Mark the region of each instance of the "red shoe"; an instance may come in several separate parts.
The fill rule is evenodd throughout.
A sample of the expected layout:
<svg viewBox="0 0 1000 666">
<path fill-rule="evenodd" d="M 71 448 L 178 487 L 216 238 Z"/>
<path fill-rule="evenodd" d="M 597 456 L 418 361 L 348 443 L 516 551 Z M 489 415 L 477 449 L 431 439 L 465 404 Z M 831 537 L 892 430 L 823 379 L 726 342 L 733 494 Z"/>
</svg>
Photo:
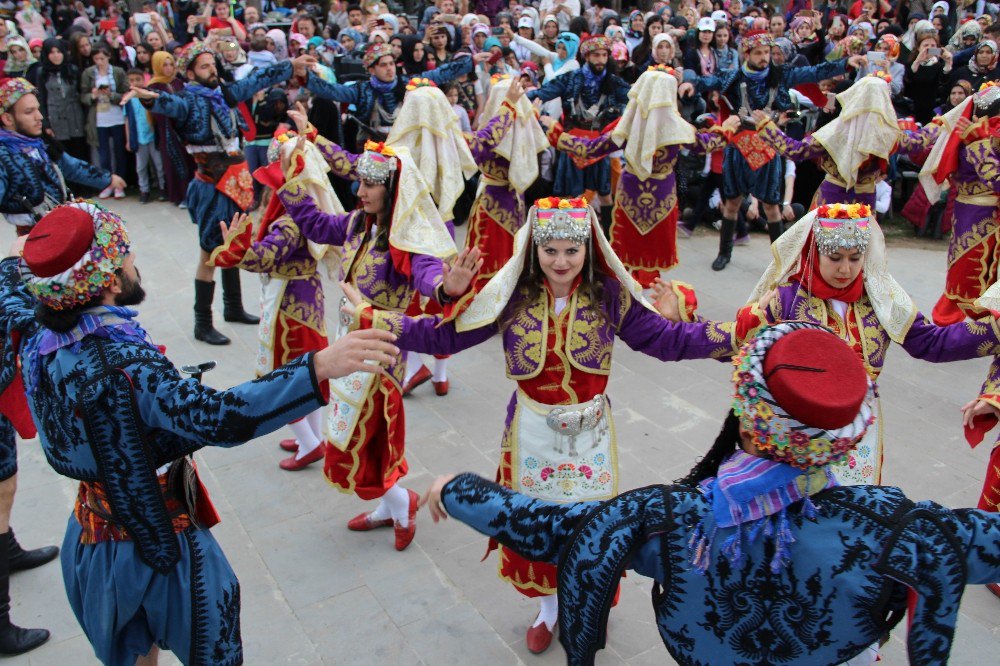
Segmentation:
<svg viewBox="0 0 1000 666">
<path fill-rule="evenodd" d="M 404 551 L 412 541 L 415 535 L 416 525 L 415 518 L 418 510 L 419 496 L 416 492 L 408 489 L 409 503 L 408 523 L 407 527 L 401 527 L 398 523 L 394 523 L 395 537 L 395 547 L 397 551 Z"/>
<path fill-rule="evenodd" d="M 393 522 L 392 519 L 376 520 L 371 520 L 371 512 L 367 512 L 360 514 L 349 521 L 347 525 L 349 530 L 356 531 L 367 531 L 378 528 L 392 526 Z"/>
<path fill-rule="evenodd" d="M 431 371 L 424 365 L 422 365 L 415 375 L 407 382 L 402 386 L 402 395 L 405 396 L 410 394 L 417 387 L 431 379 L 432 375 Z"/>
<path fill-rule="evenodd" d="M 527 632 L 526 636 L 527 648 L 534 654 L 541 654 L 549 648 L 553 638 L 553 632 L 549 630 L 545 622 L 541 622 L 538 626 L 530 627 Z"/>
<path fill-rule="evenodd" d="M 291 438 L 289 439 L 285 439 L 280 441 L 279 445 L 282 450 L 293 453 L 297 453 L 299 446 L 295 438 Z"/>
<path fill-rule="evenodd" d="M 987 589 L 995 595 L 1000 597 L 1000 584 L 995 583 L 991 583 L 986 585 Z"/>
<path fill-rule="evenodd" d="M 445 380 L 441 382 L 432 381 L 432 382 L 436 395 L 441 396 L 447 396 L 449 389 L 449 384 L 448 380 Z"/>
<path fill-rule="evenodd" d="M 295 455 L 290 456 L 279 463 L 280 468 L 287 471 L 299 471 L 324 458 L 326 445 L 321 443 L 318 447 L 301 459 L 296 459 Z"/>
</svg>

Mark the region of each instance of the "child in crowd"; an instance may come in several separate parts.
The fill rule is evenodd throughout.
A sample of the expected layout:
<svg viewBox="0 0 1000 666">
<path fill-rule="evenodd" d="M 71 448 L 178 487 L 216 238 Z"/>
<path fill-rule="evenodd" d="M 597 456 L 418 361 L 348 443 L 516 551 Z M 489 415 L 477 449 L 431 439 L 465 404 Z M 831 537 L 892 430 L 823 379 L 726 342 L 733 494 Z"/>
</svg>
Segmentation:
<svg viewBox="0 0 1000 666">
<path fill-rule="evenodd" d="M 165 202 L 165 179 L 162 158 L 157 148 L 155 129 L 148 111 L 138 98 L 131 98 L 125 106 L 126 122 L 126 150 L 135 154 L 137 175 L 140 189 L 140 203 L 145 204 L 150 201 L 150 187 L 149 172 L 150 166 L 154 169 L 160 193 L 157 200 Z M 142 69 L 134 68 L 127 72 L 128 82 L 131 88 L 139 88 L 145 86 L 145 73 Z"/>
<path fill-rule="evenodd" d="M 458 118 L 460 130 L 467 133 L 472 132 L 469 114 L 465 108 L 459 104 L 459 88 L 457 83 L 453 82 L 449 82 L 441 86 L 442 91 L 445 95 L 454 112 Z"/>
</svg>

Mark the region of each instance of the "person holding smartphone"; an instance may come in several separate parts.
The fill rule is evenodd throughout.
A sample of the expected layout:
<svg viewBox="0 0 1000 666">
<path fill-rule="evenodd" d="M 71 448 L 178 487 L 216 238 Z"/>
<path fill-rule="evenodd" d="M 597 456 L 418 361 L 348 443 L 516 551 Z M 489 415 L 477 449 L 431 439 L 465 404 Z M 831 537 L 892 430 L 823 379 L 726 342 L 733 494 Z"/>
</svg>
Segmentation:
<svg viewBox="0 0 1000 666">
<path fill-rule="evenodd" d="M 927 124 L 934 116 L 933 110 L 943 96 L 952 67 L 952 52 L 942 48 L 936 34 L 924 34 L 917 43 L 905 72 L 903 93 L 913 101 L 913 116 L 918 123 Z"/>
</svg>

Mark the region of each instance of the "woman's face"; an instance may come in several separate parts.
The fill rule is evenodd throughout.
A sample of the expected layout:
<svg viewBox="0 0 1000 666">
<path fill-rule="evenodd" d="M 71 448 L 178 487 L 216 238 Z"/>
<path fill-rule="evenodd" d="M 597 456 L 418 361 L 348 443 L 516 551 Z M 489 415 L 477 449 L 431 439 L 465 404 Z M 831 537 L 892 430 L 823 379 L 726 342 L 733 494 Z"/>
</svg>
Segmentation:
<svg viewBox="0 0 1000 666">
<path fill-rule="evenodd" d="M 92 59 L 93 63 L 101 68 L 105 68 L 109 61 L 109 57 L 104 53 L 100 51 L 93 53 Z"/>
<path fill-rule="evenodd" d="M 448 42 L 448 34 L 440 32 L 434 34 L 431 39 L 431 43 L 436 50 L 446 49 Z"/>
<path fill-rule="evenodd" d="M 663 31 L 663 25 L 661 21 L 656 21 L 650 23 L 648 31 L 650 38 L 652 38 L 662 33 Z"/>
<path fill-rule="evenodd" d="M 52 47 L 48 54 L 48 59 L 51 64 L 57 67 L 62 65 L 64 60 L 64 56 L 61 50 L 58 48 Z"/>
<path fill-rule="evenodd" d="M 796 28 L 796 34 L 801 41 L 807 38 L 811 35 L 813 31 L 811 23 L 809 21 L 805 21 Z"/>
<path fill-rule="evenodd" d="M 266 49 L 272 53 L 276 53 L 277 48 L 275 43 L 272 38 L 267 37 L 266 40 Z"/>
<path fill-rule="evenodd" d="M 18 45 L 11 45 L 9 48 L 9 52 L 12 57 L 15 61 L 22 62 L 27 59 L 27 51 L 22 47 Z"/>
<path fill-rule="evenodd" d="M 477 49 L 481 50 L 486 40 L 486 35 L 480 32 L 481 33 L 476 33 L 473 37 L 473 42 Z"/>
<path fill-rule="evenodd" d="M 965 100 L 967 96 L 966 90 L 960 86 L 954 86 L 951 91 L 949 97 L 950 106 L 954 107 L 957 106 Z"/>
<path fill-rule="evenodd" d="M 136 61 L 143 64 L 147 64 L 150 62 L 151 54 L 145 47 L 141 46 L 135 47 L 136 53 Z"/>
<path fill-rule="evenodd" d="M 454 106 L 458 104 L 459 96 L 457 88 L 453 88 L 449 90 L 446 96 L 450 104 Z"/>
<path fill-rule="evenodd" d="M 660 42 L 654 50 L 653 57 L 656 62 L 660 64 L 665 64 L 669 65 L 673 58 L 673 49 L 671 43 L 667 40 L 665 40 Z"/>
<path fill-rule="evenodd" d="M 340 41 L 342 46 L 346 51 L 350 52 L 355 49 L 356 43 L 354 39 L 347 35 L 342 35 Z"/>
<path fill-rule="evenodd" d="M 918 47 L 918 51 L 937 47 L 937 40 L 933 37 L 927 37 L 919 42 Z"/>
<path fill-rule="evenodd" d="M 785 21 L 783 16 L 776 14 L 770 19 L 770 31 L 773 36 L 778 37 L 783 35 L 785 30 Z"/>
<path fill-rule="evenodd" d="M 549 21 L 544 24 L 543 29 L 543 33 L 548 39 L 553 39 L 557 36 L 559 28 L 557 23 Z"/>
<path fill-rule="evenodd" d="M 358 198 L 362 205 L 364 212 L 371 215 L 378 215 L 384 212 L 386 207 L 385 204 L 387 189 L 386 185 L 375 183 L 361 179 L 358 192 Z"/>
<path fill-rule="evenodd" d="M 392 49 L 392 52 L 398 62 L 402 53 L 402 44 L 401 40 L 397 39 L 393 39 L 389 42 Z"/>
<path fill-rule="evenodd" d="M 222 53 L 224 60 L 228 63 L 235 63 L 238 57 L 238 51 L 235 49 L 225 49 Z"/>
<path fill-rule="evenodd" d="M 995 52 L 988 46 L 979 49 L 976 53 L 976 62 L 979 67 L 988 67 L 994 58 Z"/>
<path fill-rule="evenodd" d="M 425 55 L 424 44 L 421 42 L 417 42 L 414 47 L 413 52 L 413 59 L 418 62 L 422 61 Z"/>
<path fill-rule="evenodd" d="M 707 31 L 700 31 L 698 34 L 699 43 L 704 46 L 708 46 L 713 42 L 714 38 L 714 32 Z"/>
<path fill-rule="evenodd" d="M 729 37 L 730 36 L 729 29 L 725 27 L 718 27 L 714 34 L 716 47 L 720 48 L 728 45 Z"/>
<path fill-rule="evenodd" d="M 965 47 L 971 47 L 976 43 L 977 39 L 976 35 L 968 34 L 963 35 L 963 43 Z"/>
<path fill-rule="evenodd" d="M 645 27 L 645 22 L 644 18 L 640 15 L 633 18 L 630 22 L 631 29 L 636 32 L 642 32 Z"/>
<path fill-rule="evenodd" d="M 558 41 L 556 47 L 556 52 L 560 59 L 565 60 L 568 55 L 568 51 L 564 43 Z"/>
<path fill-rule="evenodd" d="M 568 294 L 575 280 L 581 273 L 586 257 L 586 251 L 584 246 L 568 240 L 554 240 L 537 248 L 538 261 L 542 272 L 554 292 L 561 295 Z"/>
<path fill-rule="evenodd" d="M 162 50 L 164 46 L 163 40 L 158 32 L 152 31 L 146 35 L 146 40 L 149 45 L 156 51 Z"/>
<path fill-rule="evenodd" d="M 835 288 L 843 288 L 849 286 L 859 275 L 864 265 L 864 254 L 856 248 L 839 248 L 835 253 L 828 255 L 820 254 L 819 259 L 820 274 L 825 282 Z"/>
<path fill-rule="evenodd" d="M 172 57 L 168 57 L 164 59 L 162 66 L 162 70 L 163 76 L 170 78 L 174 77 L 176 73 L 176 67 L 174 59 Z"/>
<path fill-rule="evenodd" d="M 939 15 L 932 18 L 932 23 L 939 32 L 943 30 L 945 26 L 945 22 L 943 18 Z"/>
</svg>

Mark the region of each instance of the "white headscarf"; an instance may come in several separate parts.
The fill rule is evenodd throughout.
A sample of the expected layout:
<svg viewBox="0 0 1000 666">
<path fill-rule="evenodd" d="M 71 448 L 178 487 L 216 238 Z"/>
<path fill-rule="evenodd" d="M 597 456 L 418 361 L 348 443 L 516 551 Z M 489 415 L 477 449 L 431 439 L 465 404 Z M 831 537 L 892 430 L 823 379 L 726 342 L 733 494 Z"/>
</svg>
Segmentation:
<svg viewBox="0 0 1000 666">
<path fill-rule="evenodd" d="M 510 164 L 508 179 L 512 187 L 518 192 L 523 194 L 538 178 L 539 170 L 537 155 L 549 147 L 547 136 L 535 117 L 531 103 L 522 95 L 516 104 L 516 118 L 510 128 L 495 148 L 497 154 L 509 160 Z M 491 87 L 489 96 L 480 116 L 480 127 L 483 127 L 498 114 L 513 79 L 502 79 Z"/>
<path fill-rule="evenodd" d="M 404 146 L 393 148 L 400 162 L 395 202 L 391 221 L 388 240 L 393 247 L 406 252 L 434 256 L 442 259 L 457 255 L 457 249 L 431 195 L 430 187 L 414 161 L 408 148 Z"/>
<path fill-rule="evenodd" d="M 426 86 L 417 88 L 406 93 L 404 101 L 386 142 L 394 148 L 406 146 L 429 185 L 431 195 L 437 203 L 441 217 L 445 220 L 453 219 L 453 207 L 464 189 L 465 181 L 475 174 L 478 168 L 459 126 L 458 119 L 447 99 L 439 88 Z"/>
<path fill-rule="evenodd" d="M 625 145 L 624 152 L 629 169 L 642 181 L 651 177 L 654 153 L 661 147 L 680 144 L 692 144 L 695 140 L 695 129 L 680 116 L 677 105 L 677 79 L 670 74 L 658 71 L 647 71 L 641 75 L 628 93 L 629 101 L 621 118 L 611 136 L 617 145 Z"/>
<path fill-rule="evenodd" d="M 901 134 L 891 101 L 889 84 L 880 78 L 866 75 L 836 97 L 842 108 L 838 117 L 815 132 L 814 139 L 824 147 L 836 165 L 841 178 L 848 188 L 852 188 L 856 183 L 858 167 L 871 156 L 888 159 Z"/>
<path fill-rule="evenodd" d="M 878 223 L 873 218 L 868 221 L 871 234 L 865 257 L 863 279 L 865 291 L 881 324 L 893 341 L 902 344 L 916 316 L 916 308 L 912 300 L 888 271 L 884 236 Z M 809 212 L 783 233 L 771 246 L 772 260 L 752 292 L 747 303 L 756 303 L 766 294 L 800 271 L 803 250 L 810 239 L 816 215 L 816 210 Z"/>
<path fill-rule="evenodd" d="M 673 55 L 670 62 L 660 63 L 668 66 L 672 66 L 674 60 L 677 56 L 677 47 L 676 43 L 671 35 L 665 32 L 663 32 L 653 37 L 651 43 L 651 49 L 650 54 L 654 62 L 658 62 L 655 55 L 657 46 L 662 42 L 666 41 L 671 44 Z"/>
</svg>

